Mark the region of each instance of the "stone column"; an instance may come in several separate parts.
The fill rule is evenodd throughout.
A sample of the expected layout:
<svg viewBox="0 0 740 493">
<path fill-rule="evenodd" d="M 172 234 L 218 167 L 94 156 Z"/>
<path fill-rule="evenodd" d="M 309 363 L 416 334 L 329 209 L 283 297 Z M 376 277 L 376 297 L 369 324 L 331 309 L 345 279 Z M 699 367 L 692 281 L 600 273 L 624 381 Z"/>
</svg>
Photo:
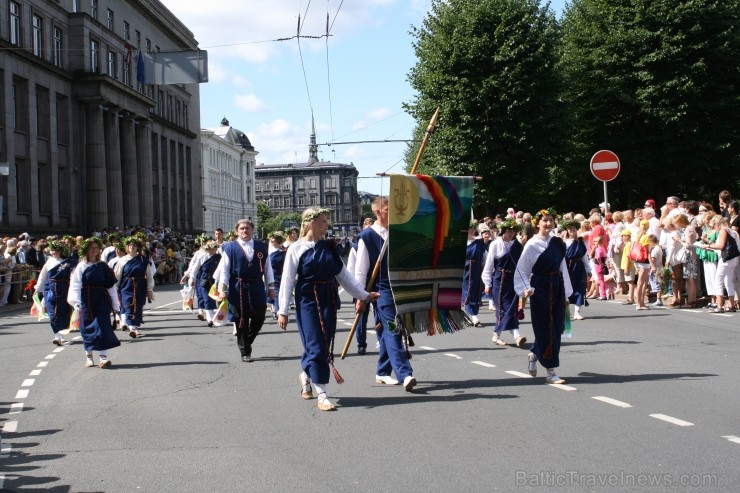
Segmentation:
<svg viewBox="0 0 740 493">
<path fill-rule="evenodd" d="M 108 225 L 107 202 L 107 175 L 106 171 L 103 110 L 99 104 L 95 103 L 85 106 L 86 150 L 86 164 L 85 168 L 86 178 L 86 201 L 85 206 L 86 226 L 90 231 L 102 228 Z"/>
<path fill-rule="evenodd" d="M 137 225 L 141 224 L 140 211 L 140 201 L 138 169 L 136 159 L 136 146 L 134 122 L 129 116 L 125 116 L 120 121 L 120 129 L 122 153 L 123 193 L 124 198 L 123 205 L 123 215 L 125 225 Z"/>
<path fill-rule="evenodd" d="M 153 185 L 152 175 L 153 171 L 153 164 L 151 160 L 151 132 L 149 128 L 146 124 L 146 120 L 137 120 L 135 128 L 136 136 L 136 153 L 139 181 L 140 185 L 141 221 L 142 224 L 149 225 L 153 223 L 153 193 L 152 189 Z"/>
<path fill-rule="evenodd" d="M 123 209 L 124 209 L 122 176 L 121 153 L 119 121 L 118 111 L 114 109 L 109 109 L 105 114 L 106 125 L 105 130 L 107 169 L 107 195 L 108 217 L 109 222 L 106 226 L 114 227 L 118 226 L 123 227 L 124 223 Z"/>
</svg>

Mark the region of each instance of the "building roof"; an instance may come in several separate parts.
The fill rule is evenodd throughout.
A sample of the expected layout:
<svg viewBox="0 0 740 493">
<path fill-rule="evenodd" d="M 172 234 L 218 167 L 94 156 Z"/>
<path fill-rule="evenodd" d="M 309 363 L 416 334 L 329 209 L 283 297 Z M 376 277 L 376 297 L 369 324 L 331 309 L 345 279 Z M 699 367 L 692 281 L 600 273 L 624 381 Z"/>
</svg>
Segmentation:
<svg viewBox="0 0 740 493">
<path fill-rule="evenodd" d="M 244 132 L 240 130 L 230 126 L 228 119 L 224 117 L 221 122 L 221 125 L 213 129 L 214 134 L 222 139 L 227 140 L 227 136 L 230 130 L 233 130 L 233 138 L 235 144 L 247 150 L 253 151 L 255 150 L 250 141 Z"/>
<path fill-rule="evenodd" d="M 317 161 L 315 162 L 308 162 L 280 164 L 257 164 L 255 168 L 255 172 L 266 171 L 297 170 L 326 169 L 344 168 L 348 170 L 356 171 L 354 164 L 337 163 L 329 161 Z"/>
</svg>

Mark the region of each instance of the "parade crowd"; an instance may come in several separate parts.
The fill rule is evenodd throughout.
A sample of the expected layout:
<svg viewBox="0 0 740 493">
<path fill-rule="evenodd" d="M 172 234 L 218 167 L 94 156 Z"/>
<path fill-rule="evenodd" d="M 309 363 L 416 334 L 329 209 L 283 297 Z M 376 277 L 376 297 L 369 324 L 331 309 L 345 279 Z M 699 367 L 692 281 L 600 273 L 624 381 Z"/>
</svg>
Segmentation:
<svg viewBox="0 0 740 493">
<path fill-rule="evenodd" d="M 253 346 L 269 312 L 283 331 L 289 327 L 291 310 L 304 348 L 298 380 L 301 398 L 313 400 L 315 388 L 319 410 L 331 411 L 337 408 L 327 397 L 330 378 L 343 382 L 333 362 L 340 286 L 352 296 L 360 320 L 356 332 L 357 354 L 367 354 L 367 323 L 378 333 L 376 383 L 412 389 L 417 385 L 410 362 L 411 336 L 396 328 L 396 309 L 388 273 L 386 242 L 388 237 L 388 198 L 380 196 L 372 203 L 374 218 L 368 218 L 356 238 L 327 239 L 330 211 L 312 207 L 303 212 L 300 230 L 272 232 L 267 243 L 253 238 L 254 223 L 241 219 L 232 231 L 194 237 L 159 227 L 101 230 L 89 237 L 53 236 L 36 239 L 26 233 L 1 239 L 0 304 L 35 301 L 49 318 L 55 345 L 67 344 L 61 333 L 70 327 L 80 329 L 87 366 L 111 367 L 108 351 L 121 345 L 114 331 L 120 328 L 132 338 L 142 337 L 143 307 L 154 300 L 156 284 L 183 284 L 199 320 L 211 326 L 223 324 L 218 312 L 227 307 L 242 362 L 253 362 Z M 510 209 L 499 215 L 471 221 L 462 284 L 461 306 L 473 326 L 480 326 L 479 312 L 484 305 L 496 313 L 491 342 L 505 347 L 504 332 L 509 332 L 515 346 L 523 349 L 527 340 L 518 328 L 528 308 L 534 336 L 526 357 L 529 373 L 536 377 L 539 364 L 547 370 L 546 383 L 561 384 L 566 381 L 557 375 L 561 338 L 570 321 L 585 320 L 590 300 L 610 300 L 619 294 L 639 311 L 659 306 L 698 308 L 703 299 L 711 314 L 737 310 L 739 205 L 727 190 L 720 193 L 716 212 L 710 202 L 668 197 L 660 208 L 649 198 L 642 208 L 614 211 L 605 203 L 584 214 L 543 209 L 533 214 Z"/>
</svg>

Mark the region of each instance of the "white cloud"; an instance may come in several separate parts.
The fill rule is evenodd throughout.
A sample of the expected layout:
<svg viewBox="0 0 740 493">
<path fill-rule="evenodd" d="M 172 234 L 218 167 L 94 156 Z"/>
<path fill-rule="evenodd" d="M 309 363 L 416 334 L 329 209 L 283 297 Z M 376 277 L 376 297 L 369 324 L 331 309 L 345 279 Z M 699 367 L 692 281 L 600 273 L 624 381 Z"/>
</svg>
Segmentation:
<svg viewBox="0 0 740 493">
<path fill-rule="evenodd" d="M 266 109 L 267 105 L 260 99 L 256 95 L 252 94 L 247 94 L 245 95 L 238 95 L 234 96 L 234 102 L 237 107 L 245 111 L 250 112 L 258 112 Z"/>
<path fill-rule="evenodd" d="M 242 88 L 247 88 L 251 86 L 252 84 L 250 80 L 243 76 L 237 74 L 232 77 L 231 81 L 234 86 Z"/>
</svg>

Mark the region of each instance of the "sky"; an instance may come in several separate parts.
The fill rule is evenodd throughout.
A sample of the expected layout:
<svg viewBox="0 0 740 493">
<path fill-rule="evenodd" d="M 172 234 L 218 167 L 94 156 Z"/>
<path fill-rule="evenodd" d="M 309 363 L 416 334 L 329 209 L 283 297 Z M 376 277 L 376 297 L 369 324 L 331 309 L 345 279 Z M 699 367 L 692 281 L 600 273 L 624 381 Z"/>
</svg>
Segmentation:
<svg viewBox="0 0 740 493">
<path fill-rule="evenodd" d="M 200 85 L 201 128 L 215 128 L 225 116 L 231 125 L 246 133 L 258 154 L 257 164 L 306 162 L 313 117 L 319 148 L 319 158 L 328 161 L 354 164 L 359 173 L 358 190 L 379 194 L 388 183 L 376 177 L 379 172 L 404 173 L 405 143 L 344 143 L 348 142 L 410 139 L 416 122 L 403 110 L 402 104 L 413 100 L 414 93 L 407 80 L 408 73 L 416 62 L 410 30 L 421 25 L 432 0 L 226 0 L 207 5 L 201 0 L 161 0 L 193 33 L 201 48 L 209 52 L 209 82 Z M 300 17 L 300 36 L 321 36 L 317 39 L 307 38 L 274 41 L 296 36 Z M 565 0 L 553 0 L 550 5 L 559 15 Z"/>
</svg>

